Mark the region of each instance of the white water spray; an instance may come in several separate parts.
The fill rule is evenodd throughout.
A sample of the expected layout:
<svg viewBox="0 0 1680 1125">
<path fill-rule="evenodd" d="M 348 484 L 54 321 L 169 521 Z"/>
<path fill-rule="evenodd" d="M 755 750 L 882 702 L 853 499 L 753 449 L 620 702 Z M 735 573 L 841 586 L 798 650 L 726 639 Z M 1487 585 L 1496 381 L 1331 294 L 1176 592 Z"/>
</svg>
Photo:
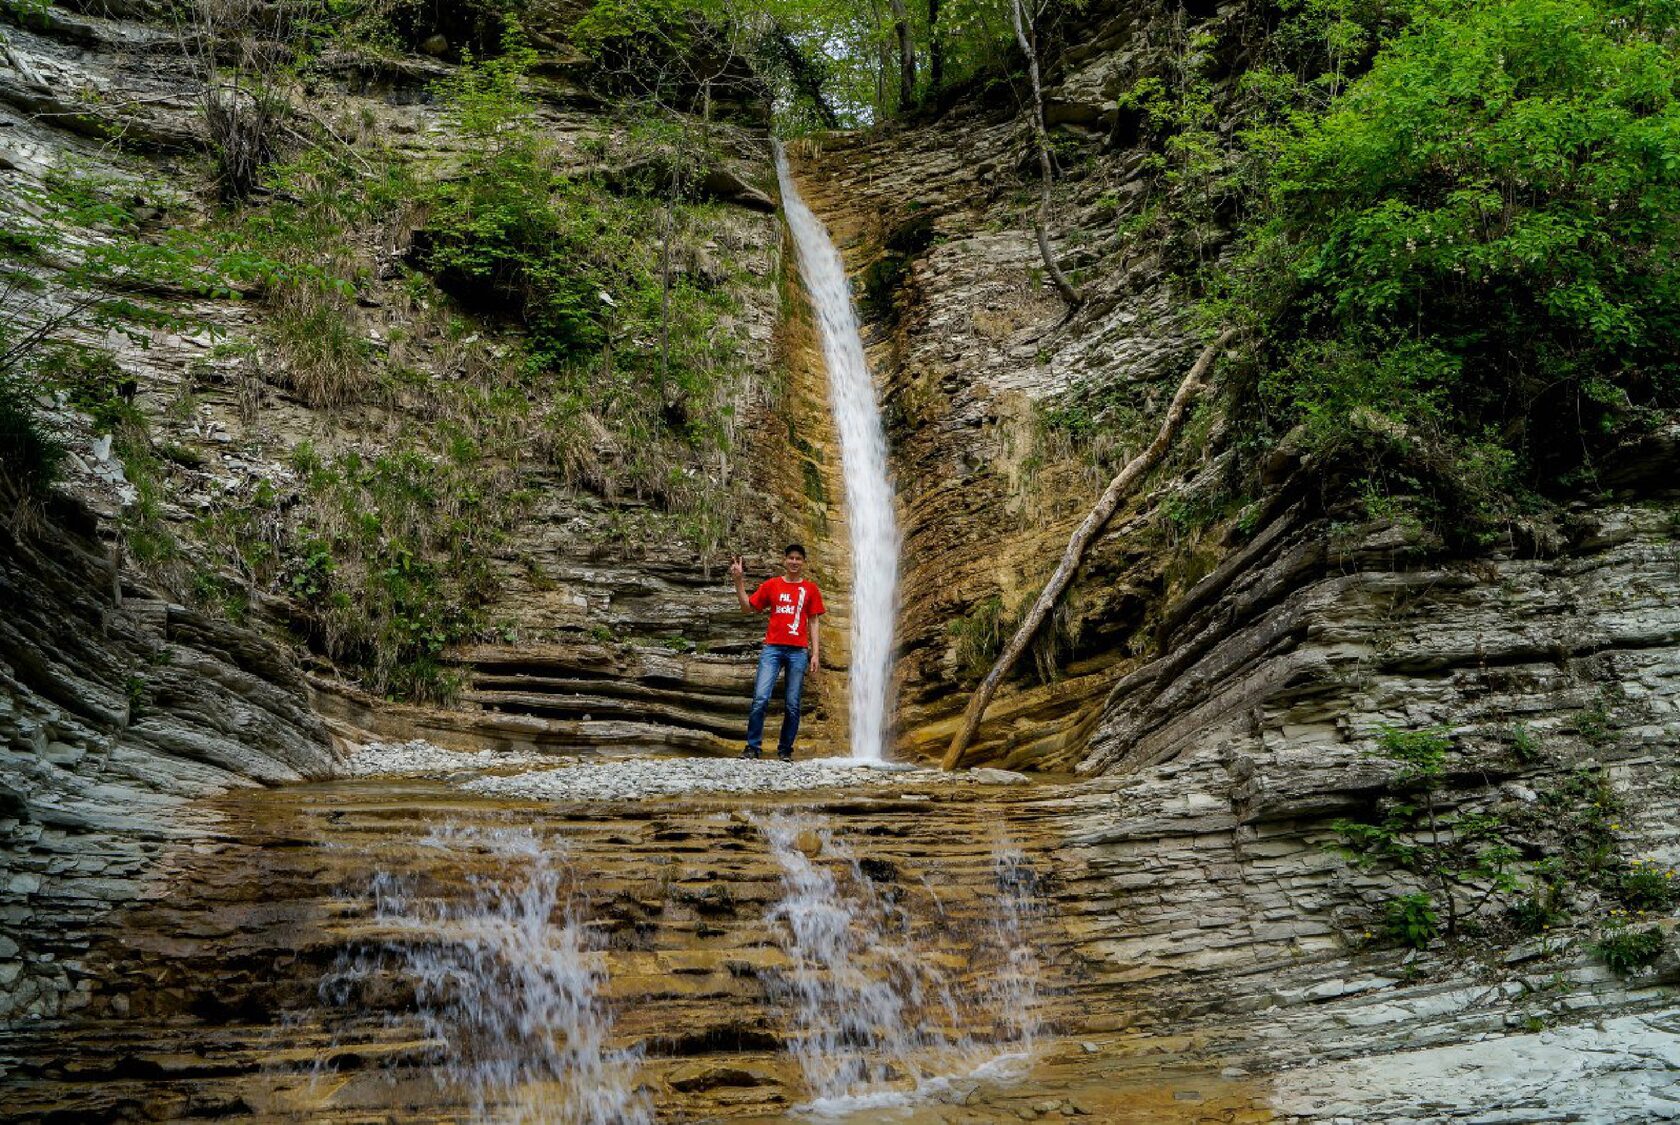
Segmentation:
<svg viewBox="0 0 1680 1125">
<path fill-rule="evenodd" d="M 818 321 L 832 409 L 840 440 L 852 560 L 852 624 L 849 708 L 852 758 L 877 761 L 885 759 L 899 560 L 899 541 L 894 512 L 894 495 L 888 474 L 886 439 L 853 307 L 843 261 L 823 225 L 804 203 L 792 179 L 785 156 L 779 145 L 776 150 L 777 172 L 786 219 L 796 245 L 800 272 Z"/>
<path fill-rule="evenodd" d="M 818 818 L 778 814 L 758 824 L 782 871 L 783 897 L 770 916 L 792 966 L 777 990 L 792 1019 L 788 1047 L 800 1064 L 812 1100 L 804 1110 L 820 1116 L 840 1116 L 945 1097 L 959 1078 L 1011 1078 L 1032 1054 L 1039 1029 L 1039 960 L 1031 929 L 1039 908 L 1036 875 L 1019 850 L 1001 844 L 993 854 L 994 891 L 987 893 L 988 912 L 978 927 L 968 929 L 947 915 L 929 886 L 933 914 L 919 917 L 901 892 L 880 892 L 851 848 Z M 973 980 L 954 979 L 940 966 L 968 963 Z"/>
<path fill-rule="evenodd" d="M 602 958 L 587 933 L 569 869 L 554 859 L 556 844 L 527 829 L 458 829 L 447 826 L 435 830 L 422 843 L 460 856 L 487 855 L 495 866 L 487 876 L 469 875 L 468 894 L 454 899 L 423 894 L 413 880 L 380 872 L 371 883 L 373 922 L 389 936 L 381 943 L 346 956 L 320 987 L 321 998 L 338 1007 L 366 1001 L 362 993 L 391 977 L 413 991 L 415 1018 L 426 1037 L 441 1046 L 432 1074 L 440 1086 L 466 1096 L 477 1120 L 567 1125 L 652 1125 L 652 1107 L 634 1084 L 640 1053 L 607 1046 L 612 1020 L 602 995 L 606 975 Z M 392 1011 L 393 1023 L 406 1018 Z"/>
</svg>

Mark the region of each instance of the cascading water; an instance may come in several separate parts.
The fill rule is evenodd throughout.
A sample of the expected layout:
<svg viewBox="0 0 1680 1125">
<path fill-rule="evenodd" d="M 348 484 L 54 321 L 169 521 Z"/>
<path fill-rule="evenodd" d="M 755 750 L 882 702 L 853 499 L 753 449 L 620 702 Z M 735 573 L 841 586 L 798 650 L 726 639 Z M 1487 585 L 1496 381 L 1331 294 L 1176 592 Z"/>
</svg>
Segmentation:
<svg viewBox="0 0 1680 1125">
<path fill-rule="evenodd" d="M 1039 1007 L 1040 962 L 1030 928 L 1044 908 L 1038 874 L 1020 849 L 1001 837 L 994 846 L 992 861 L 997 890 L 991 922 L 994 938 L 1004 960 L 998 971 L 991 976 L 989 991 L 1000 1029 L 999 1038 L 1016 1045 L 1018 1052 L 1031 1052 L 1040 1030 Z"/>
<path fill-rule="evenodd" d="M 817 1114 L 845 1114 L 937 1096 L 962 1076 L 1005 1076 L 1030 1053 L 1037 1030 L 1039 964 L 1028 926 L 1037 911 L 1036 881 L 1022 854 L 1003 846 L 993 856 L 995 887 L 983 932 L 964 935 L 953 930 L 936 895 L 919 926 L 901 895 L 881 893 L 847 845 L 813 817 L 779 814 L 758 825 L 783 873 L 783 898 L 772 914 L 792 966 L 781 986 L 781 998 L 793 1019 L 789 1042 L 813 1099 L 807 1108 Z M 972 981 L 953 980 L 940 966 L 966 963 Z M 821 864 L 809 852 L 830 857 Z"/>
<path fill-rule="evenodd" d="M 633 1082 L 640 1054 L 606 1046 L 612 1021 L 601 996 L 605 973 L 581 918 L 569 871 L 555 859 L 556 845 L 528 829 L 434 830 L 422 844 L 458 853 L 463 863 L 487 856 L 492 870 L 469 876 L 466 896 L 452 899 L 420 895 L 410 880 L 382 872 L 370 886 L 375 925 L 389 936 L 379 946 L 348 953 L 320 987 L 322 1000 L 341 1008 L 365 1004 L 364 994 L 388 976 L 413 993 L 416 1018 L 427 1038 L 441 1045 L 433 1074 L 439 1085 L 461 1094 L 473 1104 L 476 1118 L 578 1125 L 634 1125 L 652 1121 L 652 1109 Z"/>
<path fill-rule="evenodd" d="M 776 147 L 776 166 L 785 215 L 797 249 L 800 272 L 816 315 L 828 377 L 831 404 L 841 448 L 852 559 L 852 625 L 849 705 L 852 758 L 873 761 L 885 759 L 899 560 L 899 543 L 883 426 L 853 307 L 844 264 L 825 227 L 804 203 L 792 179 L 784 152 Z"/>
</svg>

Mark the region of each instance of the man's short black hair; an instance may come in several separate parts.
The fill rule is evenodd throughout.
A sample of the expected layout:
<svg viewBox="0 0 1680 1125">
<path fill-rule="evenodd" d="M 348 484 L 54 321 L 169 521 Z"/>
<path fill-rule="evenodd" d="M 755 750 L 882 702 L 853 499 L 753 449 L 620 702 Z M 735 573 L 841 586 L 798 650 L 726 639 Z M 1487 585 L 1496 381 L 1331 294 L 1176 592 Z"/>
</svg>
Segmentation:
<svg viewBox="0 0 1680 1125">
<path fill-rule="evenodd" d="M 802 559 L 807 558 L 807 552 L 803 545 L 798 543 L 792 543 L 787 546 L 784 551 L 784 556 L 789 555 L 796 554 Z"/>
</svg>

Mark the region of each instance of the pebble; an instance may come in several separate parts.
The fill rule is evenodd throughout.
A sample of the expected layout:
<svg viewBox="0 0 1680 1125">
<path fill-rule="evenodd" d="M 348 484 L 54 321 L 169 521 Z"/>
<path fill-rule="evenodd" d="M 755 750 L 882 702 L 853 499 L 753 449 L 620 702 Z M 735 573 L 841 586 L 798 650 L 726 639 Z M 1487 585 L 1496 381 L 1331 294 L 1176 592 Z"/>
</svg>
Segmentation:
<svg viewBox="0 0 1680 1125">
<path fill-rule="evenodd" d="M 838 788 L 901 787 L 906 779 L 905 771 L 885 771 L 855 764 L 842 759 L 817 759 L 784 763 L 779 761 L 705 758 L 628 758 L 599 760 L 585 758 L 557 768 L 470 780 L 464 787 L 472 792 L 495 797 L 549 800 L 626 800 L 693 793 L 763 793 Z M 931 783 L 943 780 L 938 770 L 921 771 Z"/>
</svg>

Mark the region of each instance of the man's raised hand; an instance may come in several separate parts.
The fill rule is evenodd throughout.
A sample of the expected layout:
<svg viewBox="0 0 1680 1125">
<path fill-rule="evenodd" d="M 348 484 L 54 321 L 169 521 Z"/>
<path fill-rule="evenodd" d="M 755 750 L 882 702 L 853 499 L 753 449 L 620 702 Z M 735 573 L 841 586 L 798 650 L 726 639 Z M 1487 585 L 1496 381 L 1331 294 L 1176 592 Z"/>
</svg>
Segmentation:
<svg viewBox="0 0 1680 1125">
<path fill-rule="evenodd" d="M 733 556 L 729 569 L 729 573 L 732 578 L 741 578 L 744 574 L 744 561 L 741 555 Z"/>
</svg>

